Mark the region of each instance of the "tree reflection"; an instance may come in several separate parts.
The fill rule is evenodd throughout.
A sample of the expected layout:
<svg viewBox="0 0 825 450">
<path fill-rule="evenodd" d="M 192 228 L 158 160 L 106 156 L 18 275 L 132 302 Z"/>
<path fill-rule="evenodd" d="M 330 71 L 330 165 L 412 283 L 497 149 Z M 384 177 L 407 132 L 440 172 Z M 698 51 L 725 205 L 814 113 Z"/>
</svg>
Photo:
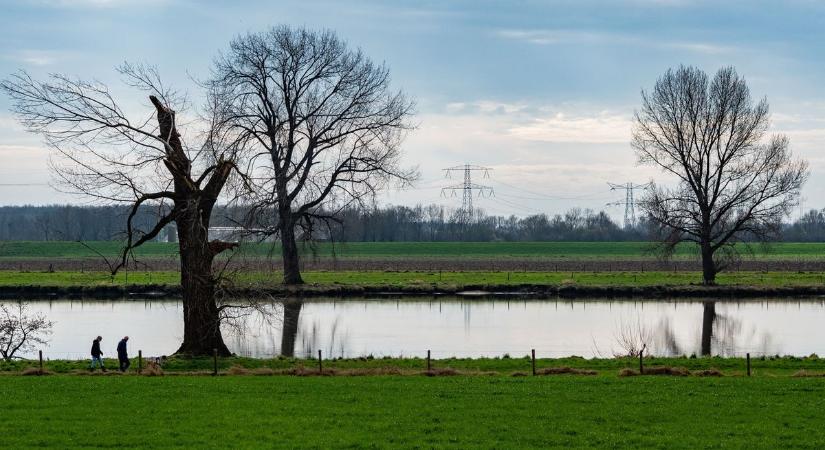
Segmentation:
<svg viewBox="0 0 825 450">
<path fill-rule="evenodd" d="M 740 356 L 746 352 L 758 354 L 767 354 L 777 351 L 772 335 L 766 331 L 758 332 L 755 326 L 748 326 L 740 319 L 727 314 L 719 314 L 716 310 L 716 301 L 703 302 L 703 319 L 701 337 L 701 356 L 710 356 L 714 353 L 723 356 Z"/>
<path fill-rule="evenodd" d="M 716 301 L 706 301 L 701 304 L 703 310 L 698 352 L 703 356 L 719 355 L 726 356 L 740 356 L 746 352 L 757 354 L 769 354 L 778 352 L 772 336 L 769 332 L 760 332 L 754 325 L 748 324 L 741 319 L 729 314 L 721 314 L 717 312 Z M 662 316 L 655 322 L 647 322 L 637 317 L 635 323 L 623 320 L 617 325 L 618 332 L 614 338 L 619 350 L 613 352 L 615 356 L 637 356 L 640 348 L 646 348 L 648 354 L 653 354 L 670 356 L 683 355 L 686 350 L 696 349 L 695 345 L 680 343 L 670 316 Z"/>
<path fill-rule="evenodd" d="M 284 316 L 283 321 L 281 345 L 281 355 L 287 357 L 293 357 L 294 355 L 298 329 L 300 313 L 303 305 L 302 301 L 286 301 L 283 306 Z"/>
<path fill-rule="evenodd" d="M 715 306 L 715 302 L 703 302 L 703 316 L 701 338 L 701 356 L 707 356 L 711 355 L 712 348 L 711 344 L 713 336 L 713 324 L 717 317 Z"/>
</svg>

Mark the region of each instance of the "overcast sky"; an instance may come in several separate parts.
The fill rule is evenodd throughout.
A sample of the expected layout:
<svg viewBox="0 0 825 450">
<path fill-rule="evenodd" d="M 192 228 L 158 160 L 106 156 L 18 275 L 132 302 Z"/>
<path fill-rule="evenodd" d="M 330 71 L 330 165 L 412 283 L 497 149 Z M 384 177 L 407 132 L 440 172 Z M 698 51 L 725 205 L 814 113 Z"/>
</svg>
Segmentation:
<svg viewBox="0 0 825 450">
<path fill-rule="evenodd" d="M 157 64 L 164 78 L 199 99 L 190 77 L 205 77 L 213 57 L 237 34 L 281 24 L 333 29 L 351 45 L 390 67 L 394 85 L 417 100 L 416 128 L 404 143 L 406 163 L 419 166 L 422 176 L 415 189 L 387 194 L 383 201 L 397 204 L 438 203 L 455 206 L 461 198 L 441 198 L 441 187 L 458 182 L 459 175 L 445 180 L 442 168 L 468 163 L 491 167 L 490 178 L 473 180 L 494 187 L 495 198 L 477 200 L 475 204 L 494 214 L 558 213 L 575 206 L 607 210 L 618 218 L 624 210 L 604 205 L 624 195 L 609 190 L 607 182 L 666 182 L 655 168 L 639 166 L 629 144 L 632 114 L 639 104 L 641 89 L 649 89 L 665 70 L 686 63 L 711 72 L 731 64 L 746 78 L 755 98 L 767 96 L 772 112 L 772 131 L 788 134 L 794 152 L 809 160 L 813 174 L 803 192 L 806 208 L 825 208 L 825 1 L 693 1 L 667 0 L 454 2 L 286 1 L 197 2 L 193 0 L 3 0 L 0 15 L 0 77 L 24 69 L 39 77 L 55 72 L 117 84 L 113 68 L 125 60 Z M 8 113 L 9 99 L 0 96 L 0 204 L 82 203 L 82 199 L 55 192 L 49 184 L 48 154 L 36 137 L 26 134 Z"/>
</svg>

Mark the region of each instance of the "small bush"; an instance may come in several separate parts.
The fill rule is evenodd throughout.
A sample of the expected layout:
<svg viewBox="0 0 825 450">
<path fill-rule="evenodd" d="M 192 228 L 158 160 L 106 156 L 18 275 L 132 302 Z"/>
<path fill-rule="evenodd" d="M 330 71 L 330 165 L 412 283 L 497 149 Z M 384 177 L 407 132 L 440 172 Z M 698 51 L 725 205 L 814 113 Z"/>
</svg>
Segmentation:
<svg viewBox="0 0 825 450">
<path fill-rule="evenodd" d="M 589 376 L 598 374 L 598 372 L 593 370 L 570 368 L 572 367 L 551 367 L 537 370 L 536 375 L 560 375 L 564 374 L 579 375 L 587 375 Z"/>
<path fill-rule="evenodd" d="M 21 375 L 28 376 L 36 376 L 53 375 L 53 372 L 43 369 L 42 371 L 36 367 L 28 367 L 21 371 Z"/>
<path fill-rule="evenodd" d="M 720 377 L 724 376 L 720 370 L 713 368 L 708 369 L 695 371 L 691 373 L 693 376 L 706 377 Z"/>
<path fill-rule="evenodd" d="M 142 370 L 141 374 L 145 376 L 162 376 L 165 374 L 159 364 L 152 362 L 150 362 L 147 367 Z"/>
<path fill-rule="evenodd" d="M 401 375 L 403 374 L 400 369 L 393 367 L 385 367 L 381 368 L 369 368 L 353 369 L 341 372 L 342 375 L 351 376 L 371 376 L 394 375 Z"/>
<path fill-rule="evenodd" d="M 459 375 L 459 372 L 457 370 L 450 368 L 434 368 L 427 371 L 422 372 L 422 374 L 429 377 L 440 376 L 452 376 Z"/>
<path fill-rule="evenodd" d="M 234 365 L 228 369 L 227 373 L 231 375 L 249 375 L 250 371 L 242 366 Z"/>
<path fill-rule="evenodd" d="M 300 366 L 292 369 L 288 369 L 282 373 L 287 375 L 302 376 L 333 376 L 338 374 L 338 371 L 335 369 L 325 369 L 320 372 L 316 369 L 308 369 L 302 366 Z"/>
<path fill-rule="evenodd" d="M 798 371 L 791 376 L 796 377 L 800 377 L 805 378 L 809 377 L 812 378 L 816 378 L 825 377 L 825 373 L 815 372 L 811 372 L 804 369 Z"/>
<path fill-rule="evenodd" d="M 692 373 L 688 369 L 681 367 L 673 367 L 666 366 L 662 367 L 650 367 L 644 368 L 644 370 L 641 374 L 635 370 L 626 368 L 619 371 L 619 376 L 625 377 L 630 376 L 648 375 L 657 376 L 688 376 Z"/>
</svg>

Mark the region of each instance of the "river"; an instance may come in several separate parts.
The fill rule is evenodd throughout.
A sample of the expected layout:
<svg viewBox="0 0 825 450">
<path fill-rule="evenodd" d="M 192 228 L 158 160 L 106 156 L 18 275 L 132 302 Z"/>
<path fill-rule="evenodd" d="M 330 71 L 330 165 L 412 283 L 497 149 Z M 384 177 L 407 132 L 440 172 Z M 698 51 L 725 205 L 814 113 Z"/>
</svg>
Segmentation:
<svg viewBox="0 0 825 450">
<path fill-rule="evenodd" d="M 258 357 L 285 355 L 306 356 L 321 349 L 327 357 L 390 356 L 423 356 L 430 349 L 434 357 L 524 356 L 534 349 L 539 357 L 581 356 L 586 357 L 610 357 L 625 353 L 645 343 L 652 354 L 665 355 L 775 355 L 825 354 L 825 302 L 821 299 L 791 300 L 768 299 L 740 301 L 632 300 L 503 300 L 449 298 L 427 299 L 329 299 L 270 305 L 267 314 L 253 313 L 242 316 L 224 329 L 225 340 L 232 351 L 240 355 Z M 94 336 L 103 335 L 103 351 L 112 356 L 118 340 L 128 334 L 132 354 L 141 349 L 146 356 L 169 355 L 177 349 L 182 337 L 182 308 L 179 299 L 142 301 L 46 300 L 28 302 L 31 312 L 41 312 L 55 322 L 49 345 L 43 349 L 46 358 L 85 359 Z"/>
</svg>

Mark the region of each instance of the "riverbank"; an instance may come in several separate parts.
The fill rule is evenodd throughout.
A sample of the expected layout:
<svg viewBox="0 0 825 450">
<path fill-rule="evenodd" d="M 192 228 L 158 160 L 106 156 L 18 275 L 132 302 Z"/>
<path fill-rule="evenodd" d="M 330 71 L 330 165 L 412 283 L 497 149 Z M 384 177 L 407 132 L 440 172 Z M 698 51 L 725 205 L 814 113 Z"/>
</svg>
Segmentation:
<svg viewBox="0 0 825 450">
<path fill-rule="evenodd" d="M 230 295 L 241 297 L 275 297 L 366 296 L 406 295 L 415 296 L 458 295 L 480 297 L 499 297 L 503 296 L 549 298 L 557 297 L 568 298 L 604 297 L 623 298 L 706 298 L 805 297 L 825 295 L 825 272 L 734 272 L 719 274 L 717 286 L 704 286 L 698 283 L 702 275 L 697 272 L 560 272 L 415 271 L 311 271 L 303 273 L 306 284 L 299 286 L 285 286 L 278 283 L 281 274 L 274 272 L 239 272 L 229 275 L 226 290 Z M 17 299 L 83 298 L 112 299 L 175 297 L 180 295 L 179 272 L 122 272 L 113 278 L 107 272 L 36 272 L 0 271 L 0 298 Z"/>
<path fill-rule="evenodd" d="M 220 375 L 288 375 L 309 376 L 322 374 L 329 376 L 404 375 L 426 375 L 429 369 L 436 375 L 528 376 L 532 374 L 532 361 L 529 348 L 523 354 L 491 358 L 434 358 L 428 363 L 426 358 L 372 357 L 322 359 L 320 371 L 318 358 L 275 357 L 270 358 L 229 357 L 213 359 L 209 357 L 193 358 L 168 357 L 164 360 L 159 371 L 149 371 L 149 363 L 154 357 L 147 356 L 141 363 L 137 357 L 131 359 L 132 366 L 129 375 L 136 375 L 139 367 L 146 369 L 144 375 L 212 375 L 216 363 Z M 570 357 L 560 358 L 543 358 L 539 354 L 535 364 L 538 375 L 545 371 L 556 372 L 563 368 L 572 369 L 572 374 L 613 378 L 622 376 L 622 370 L 627 369 L 638 371 L 639 359 L 635 357 L 595 358 Z M 681 356 L 677 357 L 645 357 L 643 363 L 646 368 L 663 367 L 684 369 L 684 374 L 729 376 L 740 377 L 747 375 L 747 359 L 743 357 L 709 357 Z M 751 375 L 755 377 L 790 377 L 802 375 L 825 374 L 825 358 L 814 355 L 804 357 L 760 355 L 754 354 L 751 360 Z M 87 360 L 44 360 L 44 370 L 51 374 L 85 376 L 90 374 Z M 0 361 L 0 375 L 21 375 L 39 367 L 38 360 L 15 360 L 10 362 Z M 109 369 L 118 367 L 116 359 L 104 359 Z M 110 375 L 121 375 L 113 370 Z M 99 370 L 93 375 L 102 375 Z"/>
<path fill-rule="evenodd" d="M 86 376 L 2 376 L 4 420 L 0 421 L 0 448 L 59 447 L 177 447 L 196 448 L 255 447 L 307 447 L 330 448 L 375 446 L 488 448 L 609 447 L 682 448 L 726 447 L 749 448 L 825 447 L 821 416 L 825 385 L 822 378 L 760 376 L 687 377 L 651 376 L 608 376 L 569 375 L 557 376 L 332 376 L 318 377 L 248 376 Z"/>
</svg>

